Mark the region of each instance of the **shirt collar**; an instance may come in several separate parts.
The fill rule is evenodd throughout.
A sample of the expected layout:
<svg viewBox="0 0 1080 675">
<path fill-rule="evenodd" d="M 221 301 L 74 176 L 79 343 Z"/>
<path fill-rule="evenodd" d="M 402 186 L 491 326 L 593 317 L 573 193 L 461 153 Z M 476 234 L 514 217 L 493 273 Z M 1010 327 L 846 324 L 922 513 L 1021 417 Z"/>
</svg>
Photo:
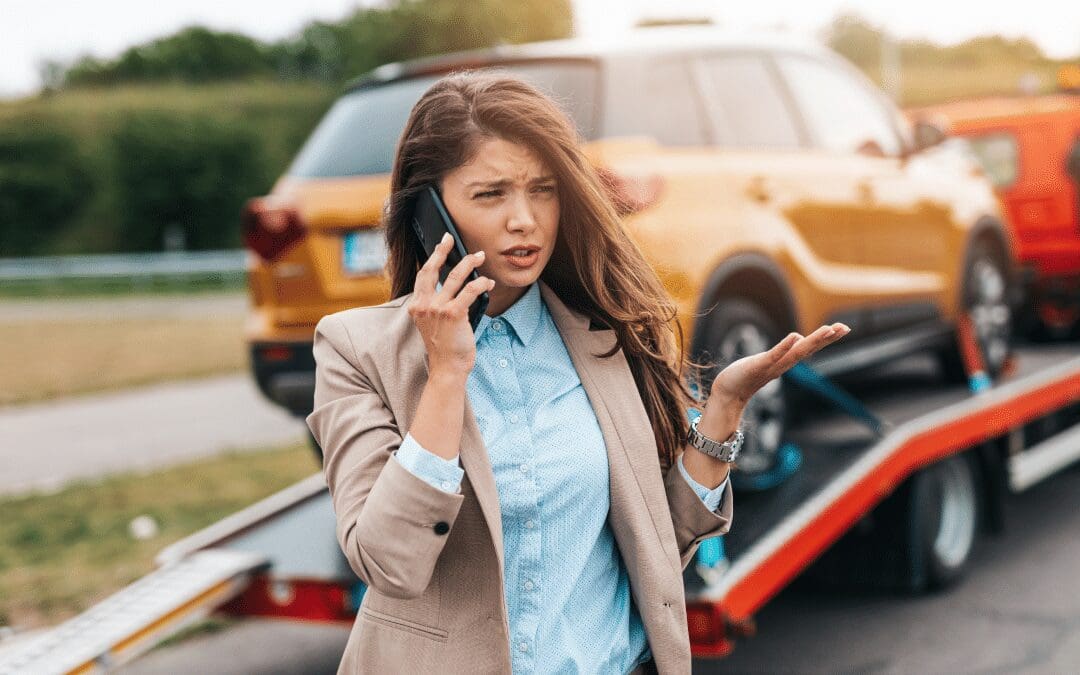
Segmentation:
<svg viewBox="0 0 1080 675">
<path fill-rule="evenodd" d="M 538 283 L 534 281 L 522 297 L 497 317 L 482 316 L 474 332 L 474 337 L 478 341 L 495 319 L 500 319 L 503 323 L 508 325 L 524 346 L 528 346 L 535 335 L 540 325 L 544 308 Z"/>
</svg>

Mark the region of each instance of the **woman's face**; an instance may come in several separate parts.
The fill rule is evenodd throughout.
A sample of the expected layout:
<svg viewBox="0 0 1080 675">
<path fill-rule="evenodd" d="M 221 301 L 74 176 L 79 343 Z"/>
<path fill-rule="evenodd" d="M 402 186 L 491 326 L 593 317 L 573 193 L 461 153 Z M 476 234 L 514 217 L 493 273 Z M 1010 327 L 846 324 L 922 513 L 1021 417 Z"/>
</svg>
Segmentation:
<svg viewBox="0 0 1080 675">
<path fill-rule="evenodd" d="M 477 273 L 495 280 L 495 287 L 489 294 L 488 316 L 500 314 L 524 294 L 525 290 L 538 279 L 552 254 L 559 225 L 559 199 L 554 175 L 531 148 L 499 138 L 490 138 L 481 142 L 473 160 L 444 175 L 441 187 L 443 200 L 458 228 L 466 248 L 471 253 L 483 250 L 486 258 Z"/>
</svg>

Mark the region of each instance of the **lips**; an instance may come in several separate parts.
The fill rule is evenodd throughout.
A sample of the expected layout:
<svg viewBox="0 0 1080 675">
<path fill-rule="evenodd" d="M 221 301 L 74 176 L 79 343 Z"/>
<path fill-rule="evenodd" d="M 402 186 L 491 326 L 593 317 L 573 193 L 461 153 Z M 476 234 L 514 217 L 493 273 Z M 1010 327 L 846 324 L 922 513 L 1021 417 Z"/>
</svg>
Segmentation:
<svg viewBox="0 0 1080 675">
<path fill-rule="evenodd" d="M 512 265 L 521 268 L 526 268 L 530 267 L 538 261 L 540 247 L 533 245 L 518 245 L 504 250 L 502 253 L 504 259 Z"/>
<path fill-rule="evenodd" d="M 504 250 L 500 253 L 504 255 L 526 255 L 540 250 L 540 247 L 536 245 L 517 245 Z"/>
</svg>

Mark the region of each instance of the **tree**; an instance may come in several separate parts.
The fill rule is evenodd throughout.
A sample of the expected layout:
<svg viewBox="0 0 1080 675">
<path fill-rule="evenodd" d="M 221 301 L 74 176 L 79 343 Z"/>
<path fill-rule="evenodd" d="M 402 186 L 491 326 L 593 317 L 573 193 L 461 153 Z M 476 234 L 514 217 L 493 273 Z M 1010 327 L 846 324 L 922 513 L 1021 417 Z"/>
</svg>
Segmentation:
<svg viewBox="0 0 1080 675">
<path fill-rule="evenodd" d="M 570 0 L 398 0 L 377 7 L 361 8 L 340 22 L 311 22 L 296 36 L 269 45 L 237 33 L 219 32 L 193 26 L 167 37 L 131 47 L 114 60 L 100 60 L 87 55 L 66 69 L 62 79 L 65 86 L 108 85 L 121 83 L 176 80 L 193 83 L 263 76 L 287 79 L 311 79 L 339 83 L 386 63 L 461 50 L 568 37 L 573 32 Z"/>
<path fill-rule="evenodd" d="M 881 45 L 883 37 L 883 30 L 870 24 L 857 14 L 851 13 L 841 13 L 823 30 L 822 39 L 832 49 L 866 71 L 875 71 L 881 66 Z"/>
</svg>

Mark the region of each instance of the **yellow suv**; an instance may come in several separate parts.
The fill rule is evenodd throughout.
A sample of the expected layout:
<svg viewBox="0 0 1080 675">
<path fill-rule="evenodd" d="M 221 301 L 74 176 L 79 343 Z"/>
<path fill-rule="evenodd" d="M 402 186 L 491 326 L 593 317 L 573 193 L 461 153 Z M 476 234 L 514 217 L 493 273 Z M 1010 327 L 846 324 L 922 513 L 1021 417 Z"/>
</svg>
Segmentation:
<svg viewBox="0 0 1080 675">
<path fill-rule="evenodd" d="M 999 371 L 1010 349 L 1014 263 L 1011 246 L 992 187 L 969 157 L 943 146 L 916 148 L 904 116 L 850 64 L 818 45 L 793 45 L 791 38 L 730 36 L 709 28 L 680 27 L 642 30 L 612 44 L 571 39 L 466 53 L 385 66 L 350 86 L 330 109 L 269 195 L 251 200 L 243 216 L 245 242 L 252 251 L 249 281 L 253 304 L 246 329 L 255 377 L 265 395 L 302 417 L 311 410 L 314 373 L 311 345 L 314 325 L 326 313 L 388 300 L 383 235 L 379 227 L 395 145 L 412 105 L 429 85 L 451 69 L 500 67 L 550 92 L 573 118 L 597 167 L 615 180 L 627 227 L 678 303 L 688 349 L 697 357 L 725 361 L 765 348 L 789 330 L 808 331 L 825 322 L 843 321 L 854 329 L 845 340 L 819 353 L 810 363 L 827 375 L 862 368 L 917 350 L 936 350 L 951 375 L 961 375 L 954 331 L 961 311 L 971 314 L 990 374 Z M 750 431 L 739 469 L 750 474 L 768 471 L 776 460 L 787 418 L 785 386 L 777 381 L 760 393 L 745 420 Z"/>
</svg>

